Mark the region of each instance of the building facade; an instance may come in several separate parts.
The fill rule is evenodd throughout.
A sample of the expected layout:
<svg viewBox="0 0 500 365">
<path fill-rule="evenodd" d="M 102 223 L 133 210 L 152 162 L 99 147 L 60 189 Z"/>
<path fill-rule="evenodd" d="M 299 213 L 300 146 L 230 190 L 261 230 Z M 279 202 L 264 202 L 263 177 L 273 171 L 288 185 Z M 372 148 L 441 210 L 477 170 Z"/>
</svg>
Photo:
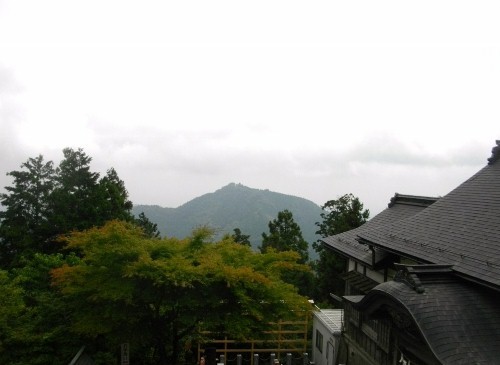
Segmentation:
<svg viewBox="0 0 500 365">
<path fill-rule="evenodd" d="M 372 364 L 394 365 L 399 364 L 415 365 L 466 364 L 500 364 L 500 289 L 500 141 L 498 141 L 486 166 L 443 198 L 420 197 L 396 194 L 387 209 L 357 229 L 324 239 L 324 246 L 349 259 L 348 271 L 345 275 L 346 294 L 343 298 L 344 323 L 338 363 L 351 365 Z"/>
<path fill-rule="evenodd" d="M 343 310 L 339 309 L 318 309 L 313 312 L 312 355 L 312 359 L 316 365 L 332 365 L 336 364 L 339 350 L 341 335 L 343 314 Z"/>
</svg>

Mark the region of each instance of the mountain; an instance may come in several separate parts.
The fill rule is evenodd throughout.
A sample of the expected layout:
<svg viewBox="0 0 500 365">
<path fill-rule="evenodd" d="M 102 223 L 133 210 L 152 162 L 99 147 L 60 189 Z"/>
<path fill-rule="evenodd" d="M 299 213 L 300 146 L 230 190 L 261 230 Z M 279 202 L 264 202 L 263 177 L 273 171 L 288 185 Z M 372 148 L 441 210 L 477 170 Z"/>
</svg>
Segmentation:
<svg viewBox="0 0 500 365">
<path fill-rule="evenodd" d="M 157 224 L 159 230 L 163 236 L 183 238 L 189 236 L 194 228 L 205 225 L 215 228 L 219 237 L 226 233 L 233 234 L 233 228 L 239 228 L 244 235 L 251 235 L 249 239 L 254 249 L 261 245 L 263 232 L 269 233 L 268 222 L 278 217 L 278 212 L 287 209 L 292 212 L 295 222 L 300 226 L 304 238 L 309 244 L 310 257 L 314 260 L 318 256 L 312 248 L 312 244 L 320 237 L 314 233 L 318 230 L 315 223 L 321 220 L 321 208 L 313 202 L 306 199 L 270 191 L 250 188 L 239 184 L 232 183 L 212 193 L 205 194 L 192 200 L 177 208 L 165 208 L 155 205 L 136 205 L 131 212 L 137 217 L 142 211 L 153 222 Z"/>
</svg>

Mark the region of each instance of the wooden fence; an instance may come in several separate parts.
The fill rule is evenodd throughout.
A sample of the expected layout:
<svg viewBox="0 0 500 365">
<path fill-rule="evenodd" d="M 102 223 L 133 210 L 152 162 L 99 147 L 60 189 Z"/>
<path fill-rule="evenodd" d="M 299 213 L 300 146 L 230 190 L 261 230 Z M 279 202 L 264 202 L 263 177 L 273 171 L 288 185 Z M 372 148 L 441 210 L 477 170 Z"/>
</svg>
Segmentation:
<svg viewBox="0 0 500 365">
<path fill-rule="evenodd" d="M 198 361 L 207 348 L 215 349 L 217 356 L 224 355 L 224 359 L 230 359 L 238 354 L 245 356 L 246 361 L 253 365 L 255 354 L 274 354 L 279 359 L 285 357 L 288 352 L 300 356 L 308 351 L 310 327 L 309 315 L 307 313 L 302 321 L 280 321 L 276 323 L 270 323 L 270 330 L 264 332 L 262 337 L 267 339 L 256 339 L 245 341 L 239 341 L 227 338 L 221 339 L 214 339 L 198 344 L 198 353 L 197 358 Z"/>
</svg>

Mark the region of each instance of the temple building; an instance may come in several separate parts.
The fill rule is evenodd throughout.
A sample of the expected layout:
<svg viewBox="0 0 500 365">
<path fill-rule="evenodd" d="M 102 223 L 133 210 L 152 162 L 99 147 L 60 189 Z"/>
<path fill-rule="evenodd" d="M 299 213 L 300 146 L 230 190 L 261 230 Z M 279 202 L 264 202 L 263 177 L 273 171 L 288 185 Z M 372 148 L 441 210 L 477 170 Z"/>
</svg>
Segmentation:
<svg viewBox="0 0 500 365">
<path fill-rule="evenodd" d="M 334 253 L 349 259 L 345 275 L 346 291 L 342 298 L 343 310 L 343 323 L 336 363 L 354 365 L 419 365 L 500 364 L 500 141 L 497 141 L 486 166 L 445 196 L 438 198 L 396 194 L 390 201 L 388 208 L 357 229 L 323 239 L 323 244 Z"/>
</svg>

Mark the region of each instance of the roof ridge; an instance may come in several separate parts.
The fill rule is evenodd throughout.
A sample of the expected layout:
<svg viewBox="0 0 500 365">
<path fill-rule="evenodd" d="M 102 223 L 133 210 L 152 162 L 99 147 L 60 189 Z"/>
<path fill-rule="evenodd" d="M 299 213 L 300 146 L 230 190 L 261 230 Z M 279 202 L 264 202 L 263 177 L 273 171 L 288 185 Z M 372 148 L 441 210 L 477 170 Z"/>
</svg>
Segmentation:
<svg viewBox="0 0 500 365">
<path fill-rule="evenodd" d="M 411 205 L 418 206 L 422 206 L 427 207 L 435 202 L 440 198 L 436 197 L 420 196 L 396 193 L 390 200 L 388 207 L 390 208 L 397 204 Z"/>
<path fill-rule="evenodd" d="M 441 253 L 445 252 L 446 253 L 454 256 L 461 260 L 465 259 L 469 259 L 478 263 L 485 264 L 490 267 L 494 266 L 499 268 L 500 264 L 492 261 L 491 258 L 481 259 L 473 255 L 463 252 L 459 252 L 453 248 L 445 248 L 424 242 L 419 241 L 405 237 L 397 233 L 388 233 L 387 235 L 392 239 L 398 239 L 402 240 L 406 243 L 410 243 L 414 245 L 418 245 L 422 248 L 429 249 Z M 386 247 L 382 245 L 371 243 L 373 246 L 380 247 L 383 249 L 386 249 Z M 435 265 L 435 263 L 430 265 Z"/>
<path fill-rule="evenodd" d="M 495 145 L 492 149 L 492 156 L 488 158 L 488 165 L 490 165 L 497 161 L 500 157 L 500 140 L 496 140 L 496 147 Z"/>
</svg>

